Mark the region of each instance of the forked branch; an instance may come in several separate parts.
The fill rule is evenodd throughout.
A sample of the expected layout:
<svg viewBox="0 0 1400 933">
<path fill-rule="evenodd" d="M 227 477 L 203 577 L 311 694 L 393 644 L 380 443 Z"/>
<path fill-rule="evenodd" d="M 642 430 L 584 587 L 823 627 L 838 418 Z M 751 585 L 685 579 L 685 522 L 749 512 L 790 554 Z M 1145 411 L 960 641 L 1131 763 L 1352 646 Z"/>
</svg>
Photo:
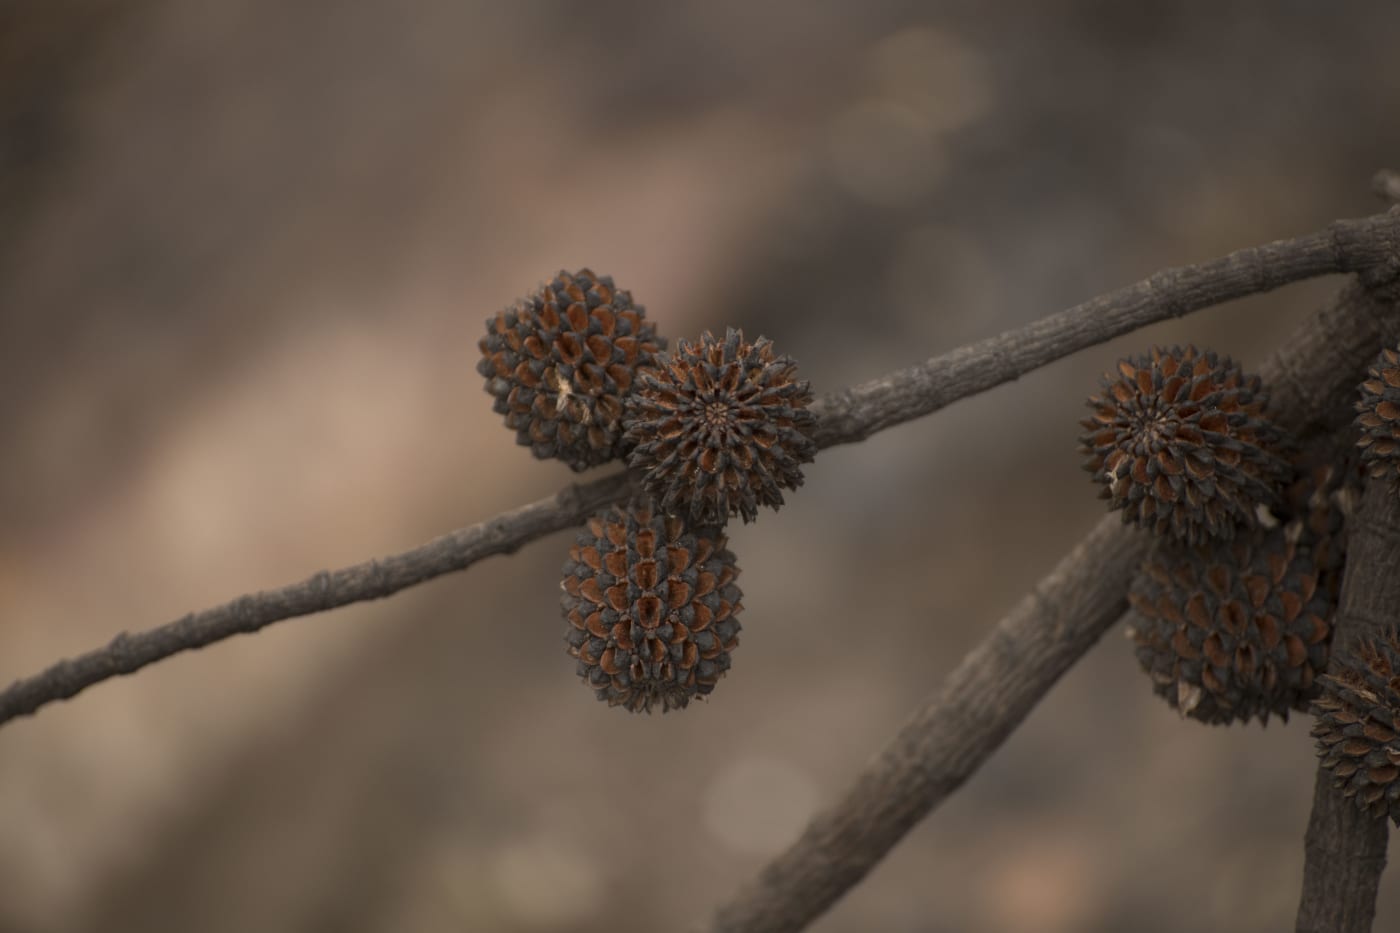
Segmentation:
<svg viewBox="0 0 1400 933">
<path fill-rule="evenodd" d="M 1128 583 L 1148 544 L 1146 535 L 1126 527 L 1113 515 L 1106 517 L 951 673 L 941 689 L 911 716 L 889 744 L 839 800 L 812 820 L 802 835 L 717 912 L 708 928 L 713 933 L 776 933 L 799 930 L 826 911 L 873 868 L 905 834 L 958 787 L 990 756 L 1060 678 L 1126 610 Z M 1350 416 L 1349 398 L 1379 346 L 1400 336 L 1400 317 L 1392 297 L 1353 283 L 1331 306 L 1315 315 L 1259 369 L 1271 392 L 1270 418 L 1301 438 L 1336 431 Z M 1377 275 L 1372 285 L 1390 284 Z"/>
<path fill-rule="evenodd" d="M 823 447 L 860 441 L 876 432 L 935 411 L 955 401 L 1015 379 L 1053 361 L 1154 322 L 1322 274 L 1352 272 L 1374 277 L 1400 258 L 1400 209 L 1380 215 L 1336 222 L 1315 233 L 1240 250 L 1206 263 L 1163 270 L 1136 284 L 1093 299 L 1063 312 L 817 400 L 817 442 Z M 174 654 L 200 648 L 234 635 L 254 632 L 275 622 L 386 596 L 441 575 L 464 569 L 489 556 L 511 552 L 539 537 L 580 524 L 589 513 L 628 494 L 626 478 L 620 474 L 565 488 L 556 495 L 446 535 L 405 553 L 315 575 L 296 584 L 248 595 L 137 634 L 122 633 L 104 647 L 55 664 L 37 675 L 18 680 L 0 693 L 0 724 L 74 695 L 111 677 L 128 674 Z"/>
</svg>

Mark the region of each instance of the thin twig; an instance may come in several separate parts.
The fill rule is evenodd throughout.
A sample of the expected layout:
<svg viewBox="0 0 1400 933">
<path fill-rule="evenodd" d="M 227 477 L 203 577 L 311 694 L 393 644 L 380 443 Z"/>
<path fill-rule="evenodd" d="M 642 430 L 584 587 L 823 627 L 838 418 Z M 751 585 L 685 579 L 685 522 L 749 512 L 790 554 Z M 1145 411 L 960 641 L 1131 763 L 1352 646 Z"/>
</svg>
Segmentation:
<svg viewBox="0 0 1400 933">
<path fill-rule="evenodd" d="M 1373 925 L 1379 881 L 1386 861 L 1388 826 L 1384 818 L 1375 819 L 1333 786 L 1334 774 L 1319 765 L 1316 781 L 1314 801 L 1305 838 L 1305 871 L 1296 928 L 1299 933 L 1367 933 Z M 1395 555 L 1400 549 L 1400 498 L 1388 480 L 1370 480 L 1359 509 L 1352 518 L 1344 580 L 1334 631 L 1333 658 L 1337 658 L 1368 638 L 1379 639 L 1386 627 L 1400 624 L 1400 575 L 1395 574 Z"/>
<path fill-rule="evenodd" d="M 801 929 L 828 909 L 867 874 L 908 831 L 960 786 L 998 747 L 1061 677 L 1126 610 L 1127 585 L 1147 546 L 1146 537 L 1108 515 L 953 671 L 940 689 L 907 722 L 873 762 L 835 803 L 812 819 L 802 836 L 717 911 L 708 928 L 712 933 L 787 933 Z M 1390 295 L 1385 302 L 1354 283 L 1329 307 L 1307 322 L 1259 371 L 1272 392 L 1271 418 L 1297 435 L 1336 430 L 1350 414 L 1347 399 L 1378 346 L 1400 332 L 1400 319 Z"/>
<path fill-rule="evenodd" d="M 882 429 L 928 414 L 955 401 L 1017 378 L 1059 358 L 1153 322 L 1321 274 L 1371 270 L 1400 257 L 1400 209 L 1366 218 L 1334 222 L 1321 231 L 1235 252 L 1210 262 L 1160 271 L 1145 280 L 1031 324 L 819 400 L 817 441 L 823 447 L 859 441 Z M 546 534 L 579 524 L 590 511 L 623 495 L 625 479 L 615 476 L 575 487 L 482 524 L 455 532 L 403 554 L 315 576 L 281 589 L 252 594 L 135 635 L 121 634 L 105 647 L 59 663 L 0 692 L 0 725 L 109 678 L 131 673 L 158 660 L 287 619 L 386 595 L 446 573 L 461 570 L 490 555 L 509 552 Z"/>
<path fill-rule="evenodd" d="M 444 535 L 409 551 L 336 570 L 319 572 L 300 582 L 274 590 L 241 596 L 220 606 L 187 615 L 175 621 L 136 635 L 122 633 L 104 647 L 58 663 L 36 676 L 13 683 L 0 696 L 0 722 L 31 713 L 50 702 L 67 698 L 108 678 L 131 673 L 176 653 L 197 649 L 238 634 L 251 633 L 280 620 L 317 613 L 353 603 L 387 597 L 403 589 L 471 565 L 489 556 L 511 553 L 539 537 L 579 524 L 593 511 L 624 496 L 628 486 L 626 474 L 619 473 L 585 484 L 570 485 L 554 495 L 484 522 Z"/>
</svg>

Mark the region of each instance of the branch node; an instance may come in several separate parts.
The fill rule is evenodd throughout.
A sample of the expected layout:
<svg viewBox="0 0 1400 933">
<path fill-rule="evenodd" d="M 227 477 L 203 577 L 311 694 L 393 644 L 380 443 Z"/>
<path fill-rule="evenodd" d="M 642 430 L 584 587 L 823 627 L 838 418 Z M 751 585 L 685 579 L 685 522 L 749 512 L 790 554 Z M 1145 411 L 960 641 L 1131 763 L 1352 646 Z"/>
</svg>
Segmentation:
<svg viewBox="0 0 1400 933">
<path fill-rule="evenodd" d="M 318 572 L 308 581 L 309 587 L 313 594 L 313 603 L 317 611 L 324 611 L 334 607 L 332 577 L 329 571 L 323 570 Z"/>
<path fill-rule="evenodd" d="M 128 632 L 122 631 L 109 642 L 106 650 L 112 655 L 114 666 L 121 670 L 130 670 L 134 645 L 132 637 Z"/>
<path fill-rule="evenodd" d="M 559 490 L 555 497 L 555 503 L 561 509 L 575 514 L 584 508 L 584 499 L 582 487 L 577 483 L 570 483 Z"/>
<path fill-rule="evenodd" d="M 1182 301 L 1176 286 L 1178 277 L 1173 270 L 1164 270 L 1153 273 L 1145 281 L 1153 302 L 1165 310 L 1167 317 L 1180 318 L 1194 309 Z"/>
<path fill-rule="evenodd" d="M 1372 177 L 1371 186 L 1373 193 L 1383 200 L 1400 202 L 1400 173 L 1392 169 L 1381 169 Z"/>
<path fill-rule="evenodd" d="M 257 617 L 257 599 L 255 595 L 247 594 L 237 598 L 232 605 L 232 615 L 239 631 L 245 633 L 256 631 L 260 626 Z"/>
<path fill-rule="evenodd" d="M 388 595 L 390 591 L 389 579 L 387 571 L 382 560 L 375 558 L 369 561 L 368 571 L 369 589 L 373 599 Z"/>
</svg>

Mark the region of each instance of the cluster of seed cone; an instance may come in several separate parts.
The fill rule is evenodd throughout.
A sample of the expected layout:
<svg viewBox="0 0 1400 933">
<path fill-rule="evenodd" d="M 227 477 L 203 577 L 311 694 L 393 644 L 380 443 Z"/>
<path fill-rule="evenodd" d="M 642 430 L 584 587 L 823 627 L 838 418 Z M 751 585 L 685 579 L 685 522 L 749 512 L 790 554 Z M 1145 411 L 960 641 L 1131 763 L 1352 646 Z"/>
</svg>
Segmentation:
<svg viewBox="0 0 1400 933">
<path fill-rule="evenodd" d="M 709 694 L 729 665 L 739 629 L 738 570 L 722 530 L 734 514 L 752 522 L 760 506 L 779 508 L 787 491 L 803 484 L 801 465 L 814 459 L 812 389 L 797 377 L 793 360 L 776 354 L 767 338 L 750 341 L 732 328 L 719 340 L 709 333 L 669 354 L 644 309 L 608 277 L 585 270 L 560 273 L 530 295 L 488 319 L 477 366 L 498 414 L 537 458 L 561 460 L 576 471 L 624 458 L 641 494 L 626 506 L 595 513 L 571 550 L 562 581 L 568 653 L 578 661 L 578 673 L 602 701 L 633 711 L 672 710 Z"/>
<path fill-rule="evenodd" d="M 1269 420 L 1265 387 L 1228 358 L 1190 346 L 1161 348 L 1121 361 L 1087 403 L 1093 414 L 1081 422 L 1080 449 L 1103 497 L 1129 521 L 1156 535 L 1157 545 L 1130 588 L 1129 628 L 1139 662 L 1158 694 L 1183 716 L 1214 724 L 1259 720 L 1307 709 L 1327 664 L 1345 546 L 1345 513 L 1354 497 L 1354 470 L 1299 459 L 1285 433 Z"/>
<path fill-rule="evenodd" d="M 629 292 L 616 287 L 612 279 L 584 269 L 574 273 L 562 271 L 535 292 L 488 319 L 477 368 L 506 423 L 539 459 L 559 459 L 577 471 L 625 457 L 642 485 L 668 509 L 686 514 L 696 521 L 721 524 L 734 514 L 753 521 L 758 505 L 781 506 L 781 490 L 802 485 L 801 465 L 814 458 L 810 384 L 797 379 L 793 360 L 776 354 L 767 338 L 750 341 L 731 327 L 721 340 L 709 333 L 666 356 L 664 341 Z"/>
<path fill-rule="evenodd" d="M 1358 650 L 1338 658 L 1332 672 L 1321 678 L 1323 690 L 1313 706 L 1317 717 L 1312 730 L 1323 765 L 1332 772 L 1335 786 L 1375 818 L 1388 817 L 1400 825 L 1400 639 L 1393 631 L 1385 639 L 1361 644 Z"/>
</svg>

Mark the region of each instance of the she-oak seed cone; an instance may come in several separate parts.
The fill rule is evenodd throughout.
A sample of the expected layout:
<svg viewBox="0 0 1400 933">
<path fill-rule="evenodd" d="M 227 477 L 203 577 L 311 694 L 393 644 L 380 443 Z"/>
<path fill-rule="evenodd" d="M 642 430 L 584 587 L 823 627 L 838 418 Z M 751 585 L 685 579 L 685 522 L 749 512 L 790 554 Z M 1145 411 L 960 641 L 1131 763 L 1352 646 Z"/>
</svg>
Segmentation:
<svg viewBox="0 0 1400 933">
<path fill-rule="evenodd" d="M 803 483 L 801 464 L 813 461 L 816 448 L 810 436 L 816 417 L 807 409 L 813 398 L 809 383 L 795 379 L 795 363 L 788 357 L 775 355 L 770 341 L 762 337 L 750 343 L 732 327 L 720 341 L 707 331 L 698 342 L 679 341 L 677 351 L 662 358 L 660 366 L 642 373 L 636 392 L 628 399 L 627 440 L 636 445 L 628 454 L 628 464 L 641 471 L 643 484 L 664 510 L 685 515 L 696 523 L 721 524 L 736 513 L 746 522 L 756 519 L 758 506 L 781 507 L 783 489 L 795 489 Z"/>
<path fill-rule="evenodd" d="M 1094 415 L 1082 421 L 1080 452 L 1089 456 L 1084 466 L 1103 487 L 1099 496 L 1108 499 L 1112 509 L 1124 509 L 1124 519 L 1192 545 L 1233 538 L 1237 527 L 1253 527 L 1256 506 L 1277 504 L 1279 487 L 1289 479 L 1290 468 L 1283 458 L 1284 436 L 1263 414 L 1267 399 L 1256 376 L 1247 376 L 1233 361 L 1189 347 L 1153 348 L 1149 354 L 1120 361 L 1116 374 L 1104 375 L 1101 393 L 1087 400 Z"/>
<path fill-rule="evenodd" d="M 684 707 L 693 699 L 706 697 L 730 666 L 730 654 L 738 643 L 741 592 L 734 581 L 739 572 L 722 532 L 716 527 L 688 527 L 678 516 L 655 513 L 647 504 L 612 508 L 592 517 L 578 536 L 563 570 L 561 605 L 567 622 L 568 654 L 578 660 L 577 672 L 602 700 L 638 713 L 659 705 L 663 712 Z"/>
<path fill-rule="evenodd" d="M 1330 577 L 1319 572 L 1307 547 L 1295 544 L 1296 532 L 1283 526 L 1251 533 L 1204 551 L 1164 545 L 1147 561 L 1130 589 L 1130 630 L 1140 665 L 1151 676 L 1154 690 L 1183 715 L 1213 725 L 1258 718 L 1264 724 L 1271 713 L 1286 719 L 1290 709 L 1304 709 L 1315 692 L 1315 678 L 1326 669 L 1336 600 Z"/>
<path fill-rule="evenodd" d="M 577 472 L 615 459 L 622 454 L 624 400 L 632 389 L 638 370 L 654 364 L 655 355 L 665 344 L 645 318 L 645 308 L 633 304 L 630 292 L 615 288 L 612 279 L 584 269 L 574 274 L 563 271 L 539 290 L 487 320 L 487 335 L 478 342 L 483 359 L 476 366 L 494 400 L 494 411 L 505 416 L 506 425 L 517 432 L 517 443 L 530 447 L 537 459 L 559 458 Z"/>
<path fill-rule="evenodd" d="M 1356 422 L 1362 431 L 1358 444 L 1363 462 L 1374 477 L 1400 479 L 1400 351 L 1387 347 L 1376 359 L 1369 370 L 1368 377 L 1360 387 L 1360 398 L 1356 404 L 1357 415 Z"/>
<path fill-rule="evenodd" d="M 1332 672 L 1320 678 L 1321 694 L 1312 708 L 1317 717 L 1312 731 L 1323 766 L 1332 772 L 1335 786 L 1375 819 L 1388 817 L 1400 826 L 1400 639 L 1394 631 L 1382 640 L 1361 645 L 1355 652 L 1338 658 Z"/>
</svg>

